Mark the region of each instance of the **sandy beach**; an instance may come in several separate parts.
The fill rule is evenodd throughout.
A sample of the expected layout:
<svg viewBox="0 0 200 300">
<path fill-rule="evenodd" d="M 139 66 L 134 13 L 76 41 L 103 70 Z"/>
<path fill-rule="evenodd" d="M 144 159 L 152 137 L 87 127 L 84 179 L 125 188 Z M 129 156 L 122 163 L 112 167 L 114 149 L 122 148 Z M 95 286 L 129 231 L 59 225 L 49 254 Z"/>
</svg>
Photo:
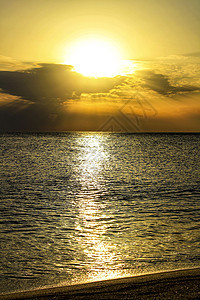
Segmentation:
<svg viewBox="0 0 200 300">
<path fill-rule="evenodd" d="M 110 280 L 101 281 L 89 283 L 67 286 L 47 288 L 30 291 L 20 292 L 5 295 L 1 295 L 0 299 L 4 300 L 13 299 L 87 299 L 200 299 L 200 268 L 196 268 L 194 269 L 180 270 L 150 274 L 132 277 Z"/>
</svg>

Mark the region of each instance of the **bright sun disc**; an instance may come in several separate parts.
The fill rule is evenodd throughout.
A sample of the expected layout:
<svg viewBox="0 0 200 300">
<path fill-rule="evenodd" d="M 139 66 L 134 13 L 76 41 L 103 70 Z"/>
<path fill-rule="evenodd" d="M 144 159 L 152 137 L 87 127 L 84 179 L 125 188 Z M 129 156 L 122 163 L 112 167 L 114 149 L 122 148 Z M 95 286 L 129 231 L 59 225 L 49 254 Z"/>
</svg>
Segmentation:
<svg viewBox="0 0 200 300">
<path fill-rule="evenodd" d="M 91 39 L 87 39 L 89 40 L 84 40 L 77 43 L 72 47 L 71 52 L 68 58 L 65 63 L 73 65 L 75 71 L 80 73 L 85 76 L 94 77 L 113 77 L 120 74 L 121 64 L 122 63 L 120 55 L 118 49 L 111 44 L 105 41 L 101 40 Z"/>
</svg>

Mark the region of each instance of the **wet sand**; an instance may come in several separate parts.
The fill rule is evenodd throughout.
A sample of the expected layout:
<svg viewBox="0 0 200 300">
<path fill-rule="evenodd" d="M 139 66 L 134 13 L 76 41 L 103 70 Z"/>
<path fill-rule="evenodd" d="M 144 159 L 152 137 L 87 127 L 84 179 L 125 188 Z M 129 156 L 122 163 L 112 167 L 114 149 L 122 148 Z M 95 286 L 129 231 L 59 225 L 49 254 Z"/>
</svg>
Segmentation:
<svg viewBox="0 0 200 300">
<path fill-rule="evenodd" d="M 11 299 L 50 299 L 96 299 L 100 300 L 105 299 L 196 299 L 200 299 L 200 268 L 194 268 L 196 269 L 181 270 L 157 273 L 131 277 L 111 280 L 101 281 L 77 285 L 47 288 L 30 291 L 14 293 L 0 296 L 0 299 L 6 300 Z"/>
</svg>

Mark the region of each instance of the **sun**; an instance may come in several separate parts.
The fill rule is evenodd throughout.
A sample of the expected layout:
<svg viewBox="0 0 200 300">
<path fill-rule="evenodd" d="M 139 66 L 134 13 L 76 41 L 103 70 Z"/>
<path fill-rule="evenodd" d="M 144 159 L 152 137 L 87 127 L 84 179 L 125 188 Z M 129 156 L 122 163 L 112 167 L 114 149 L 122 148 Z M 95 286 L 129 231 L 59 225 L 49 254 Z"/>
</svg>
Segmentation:
<svg viewBox="0 0 200 300">
<path fill-rule="evenodd" d="M 65 63 L 70 64 L 74 66 L 74 71 L 78 72 L 85 76 L 94 77 L 113 77 L 120 74 L 120 71 L 122 62 L 122 58 L 119 50 L 114 44 L 102 39 L 98 39 L 93 38 L 89 39 L 80 40 L 72 45 L 68 58 L 66 58 Z"/>
</svg>

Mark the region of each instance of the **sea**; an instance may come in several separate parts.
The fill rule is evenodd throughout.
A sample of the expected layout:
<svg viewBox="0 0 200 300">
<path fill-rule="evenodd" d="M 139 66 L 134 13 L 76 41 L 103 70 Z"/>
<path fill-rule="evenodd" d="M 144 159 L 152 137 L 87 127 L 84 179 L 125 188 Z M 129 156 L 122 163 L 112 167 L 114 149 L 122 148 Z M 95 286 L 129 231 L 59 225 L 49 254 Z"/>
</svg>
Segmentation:
<svg viewBox="0 0 200 300">
<path fill-rule="evenodd" d="M 200 261 L 200 134 L 150 134 L 75 132 L 77 133 L 9 133 L 0 135 L 0 225 L 1 229 L 0 256 L 0 293 L 6 293 L 50 286 L 65 285 L 131 276 L 161 271 L 199 267 Z"/>
</svg>

